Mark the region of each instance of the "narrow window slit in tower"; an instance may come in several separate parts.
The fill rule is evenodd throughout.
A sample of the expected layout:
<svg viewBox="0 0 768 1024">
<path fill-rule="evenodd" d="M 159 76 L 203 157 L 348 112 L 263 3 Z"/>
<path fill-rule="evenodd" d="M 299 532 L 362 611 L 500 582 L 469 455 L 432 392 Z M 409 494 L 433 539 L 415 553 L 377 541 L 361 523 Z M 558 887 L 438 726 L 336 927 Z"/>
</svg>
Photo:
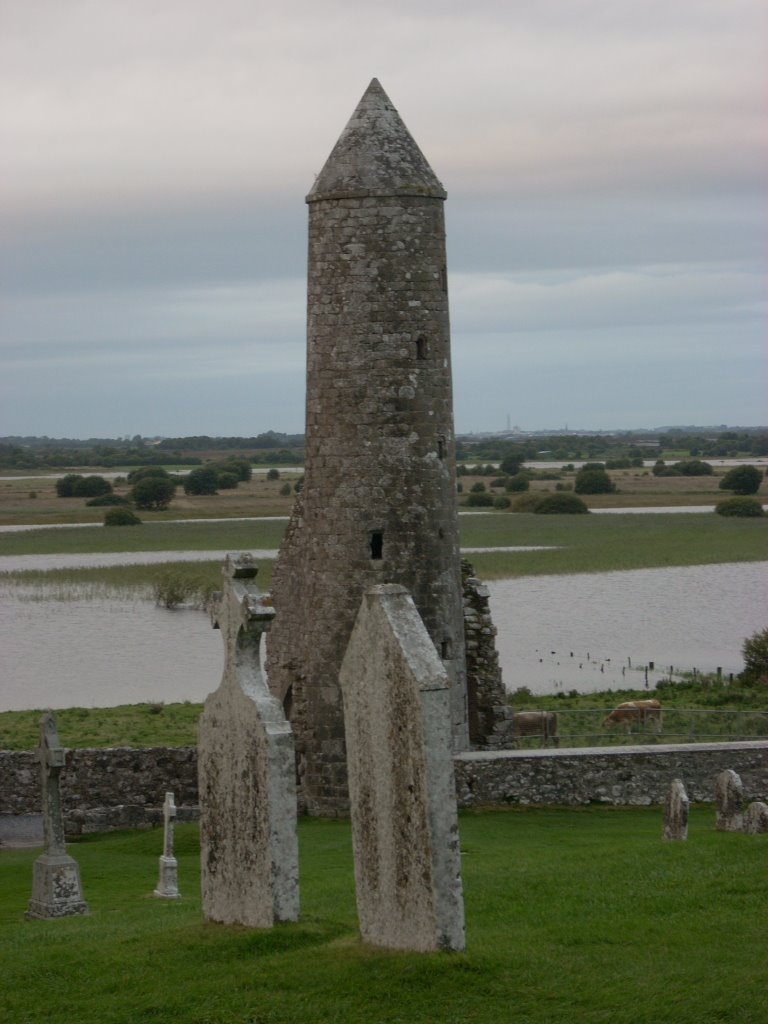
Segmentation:
<svg viewBox="0 0 768 1024">
<path fill-rule="evenodd" d="M 441 656 L 442 660 L 450 660 L 452 656 L 452 643 L 450 639 L 444 639 L 441 643 Z"/>
<path fill-rule="evenodd" d="M 381 560 L 383 557 L 383 531 L 372 531 L 370 534 L 370 554 L 371 560 Z"/>
<path fill-rule="evenodd" d="M 438 453 L 438 457 L 441 461 L 445 459 L 446 449 L 446 443 L 444 435 L 438 435 L 437 442 Z"/>
<path fill-rule="evenodd" d="M 427 357 L 427 350 L 428 346 L 426 336 L 421 335 L 416 338 L 416 356 L 417 360 L 425 360 Z"/>
</svg>

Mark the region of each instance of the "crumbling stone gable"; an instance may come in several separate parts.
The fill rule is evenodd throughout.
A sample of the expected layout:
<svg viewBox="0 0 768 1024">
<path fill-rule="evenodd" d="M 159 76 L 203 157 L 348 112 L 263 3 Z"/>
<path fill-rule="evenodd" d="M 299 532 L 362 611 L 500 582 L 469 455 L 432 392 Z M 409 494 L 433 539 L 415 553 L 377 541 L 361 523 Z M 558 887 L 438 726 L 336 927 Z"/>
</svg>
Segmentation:
<svg viewBox="0 0 768 1024">
<path fill-rule="evenodd" d="M 502 721 L 506 698 L 495 640 L 497 631 L 491 616 L 488 588 L 475 576 L 473 565 L 463 558 L 461 564 L 466 660 L 469 731 L 470 742 L 474 746 L 484 746 Z"/>
</svg>

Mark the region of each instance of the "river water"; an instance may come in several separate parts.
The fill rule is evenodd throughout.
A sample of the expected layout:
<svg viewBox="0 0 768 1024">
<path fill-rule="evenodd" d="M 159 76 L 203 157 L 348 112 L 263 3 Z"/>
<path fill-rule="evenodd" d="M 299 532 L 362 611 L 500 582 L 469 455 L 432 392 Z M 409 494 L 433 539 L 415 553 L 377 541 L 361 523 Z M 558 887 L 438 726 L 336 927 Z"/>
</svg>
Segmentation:
<svg viewBox="0 0 768 1024">
<path fill-rule="evenodd" d="M 768 563 L 738 564 L 638 570 L 628 572 L 532 577 L 492 582 L 489 588 L 505 685 L 509 691 L 525 685 L 534 693 L 644 686 L 647 663 L 656 663 L 648 678 L 650 687 L 669 667 L 738 673 L 743 666 L 739 647 L 746 636 L 765 627 L 768 604 Z M 224 661 L 221 634 L 213 630 L 205 613 L 189 609 L 165 610 L 151 602 L 48 587 L 27 587 L 0 582 L 0 710 L 189 700 L 200 701 L 218 685 Z"/>
</svg>

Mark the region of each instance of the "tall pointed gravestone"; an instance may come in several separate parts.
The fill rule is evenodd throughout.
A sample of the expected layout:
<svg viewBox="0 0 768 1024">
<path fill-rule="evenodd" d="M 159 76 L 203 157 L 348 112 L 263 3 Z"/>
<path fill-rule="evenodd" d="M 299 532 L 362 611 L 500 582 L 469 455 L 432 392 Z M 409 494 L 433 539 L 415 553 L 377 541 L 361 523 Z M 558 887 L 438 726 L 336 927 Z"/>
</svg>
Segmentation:
<svg viewBox="0 0 768 1024">
<path fill-rule="evenodd" d="M 269 629 L 274 613 L 268 598 L 261 595 L 254 584 L 257 568 L 249 554 L 228 555 L 223 570 L 223 592 L 215 596 L 211 617 L 213 626 L 222 630 L 225 649 L 225 664 L 221 686 L 206 701 L 199 727 L 198 753 L 201 847 L 201 878 L 203 913 L 207 920 L 268 928 L 278 921 L 295 921 L 299 913 L 294 744 L 292 733 L 279 701 L 270 695 L 260 667 L 261 636 Z"/>
<path fill-rule="evenodd" d="M 59 777 L 65 763 L 65 752 L 60 742 L 53 713 L 47 710 L 41 717 L 38 753 L 41 769 L 44 852 L 34 863 L 32 895 L 26 916 L 30 918 L 56 918 L 88 914 L 88 906 L 83 899 L 78 866 L 75 860 L 66 853 Z"/>
<path fill-rule="evenodd" d="M 340 681 L 343 696 L 358 914 L 362 940 L 377 946 L 416 951 L 464 949 L 464 915 L 459 853 L 459 839 L 451 741 L 450 685 L 446 670 L 407 590 L 396 583 L 372 586 L 364 595 L 341 668 Z"/>
</svg>

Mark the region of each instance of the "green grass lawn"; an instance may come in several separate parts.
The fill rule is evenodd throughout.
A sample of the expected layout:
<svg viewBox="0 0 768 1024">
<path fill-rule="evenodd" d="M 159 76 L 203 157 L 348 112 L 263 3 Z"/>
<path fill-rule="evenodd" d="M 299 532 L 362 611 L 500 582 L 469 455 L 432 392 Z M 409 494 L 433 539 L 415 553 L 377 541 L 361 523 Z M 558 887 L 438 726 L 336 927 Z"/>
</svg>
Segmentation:
<svg viewBox="0 0 768 1024">
<path fill-rule="evenodd" d="M 761 519 L 730 519 L 708 514 L 638 514 L 567 516 L 499 513 L 463 516 L 459 519 L 462 548 L 485 548 L 519 546 L 545 546 L 555 550 L 512 552 L 474 552 L 468 555 L 479 575 L 486 579 L 514 576 L 609 571 L 654 567 L 768 560 L 768 521 Z M 134 528 L 38 530 L 0 536 L 0 555 L 193 550 L 253 550 L 278 548 L 286 522 L 244 522 L 227 521 L 204 523 L 153 523 Z M 92 582 L 102 580 L 117 586 L 147 586 L 159 571 L 157 565 L 15 573 L 10 578 L 30 582 Z M 271 571 L 270 561 L 263 560 L 258 584 L 266 589 Z M 219 563 L 202 563 L 207 578 L 219 579 Z M 201 563 L 181 571 L 200 573 Z"/>
<path fill-rule="evenodd" d="M 0 948 L 2 960 L 0 1019 L 17 1024 L 133 1024 L 151 1020 L 167 1024 L 415 1024 L 551 1024 L 559 1021 L 616 1024 L 711 1024 L 727 1021 L 760 1024 L 768 1018 L 765 994 L 768 886 L 765 864 L 768 837 L 714 832 L 712 808 L 693 808 L 687 843 L 662 843 L 660 810 L 584 808 L 464 812 L 460 819 L 468 949 L 463 954 L 403 954 L 363 947 L 357 938 L 349 824 L 308 818 L 299 822 L 301 861 L 301 922 L 263 931 L 207 924 L 200 917 L 197 827 L 177 826 L 176 845 L 182 901 L 171 903 L 152 899 L 162 844 L 160 831 L 90 836 L 68 847 L 79 864 L 90 916 L 49 922 L 22 920 L 31 889 L 31 865 L 39 851 L 0 851 Z"/>
</svg>

